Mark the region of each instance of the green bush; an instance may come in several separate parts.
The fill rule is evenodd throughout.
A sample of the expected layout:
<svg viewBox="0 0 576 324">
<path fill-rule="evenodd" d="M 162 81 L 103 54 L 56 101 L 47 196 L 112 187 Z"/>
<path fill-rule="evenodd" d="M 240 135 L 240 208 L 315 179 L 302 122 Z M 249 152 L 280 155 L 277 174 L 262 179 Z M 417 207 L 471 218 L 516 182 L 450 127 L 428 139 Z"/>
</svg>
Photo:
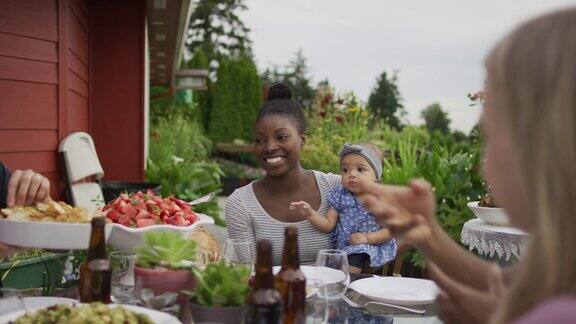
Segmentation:
<svg viewBox="0 0 576 324">
<path fill-rule="evenodd" d="M 212 110 L 209 125 L 209 136 L 213 141 L 228 143 L 233 141 L 239 139 L 249 142 L 252 140 L 252 128 L 261 104 L 262 93 L 261 84 L 255 65 L 249 58 L 244 57 L 240 59 L 225 59 L 221 61 L 217 74 L 217 81 Z"/>
</svg>

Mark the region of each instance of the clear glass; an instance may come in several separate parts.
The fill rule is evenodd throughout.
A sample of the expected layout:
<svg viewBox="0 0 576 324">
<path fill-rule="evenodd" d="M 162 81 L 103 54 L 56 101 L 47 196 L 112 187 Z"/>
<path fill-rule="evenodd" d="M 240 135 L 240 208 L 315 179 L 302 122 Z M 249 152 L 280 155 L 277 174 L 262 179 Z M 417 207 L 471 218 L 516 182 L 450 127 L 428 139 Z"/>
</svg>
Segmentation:
<svg viewBox="0 0 576 324">
<path fill-rule="evenodd" d="M 350 281 L 349 270 L 347 255 L 344 251 L 338 250 L 320 250 L 317 255 L 315 266 L 316 266 L 316 278 L 323 280 L 325 288 L 318 291 L 319 297 L 329 300 L 339 299 L 344 295 L 348 287 Z"/>
<path fill-rule="evenodd" d="M 349 310 L 346 304 L 342 299 L 337 300 L 326 297 L 328 296 L 327 291 L 328 287 L 325 282 L 319 279 L 313 279 L 313 285 L 317 293 L 308 300 L 308 306 L 307 323 L 321 324 L 332 323 L 345 324 L 349 323 Z"/>
<path fill-rule="evenodd" d="M 112 277 L 111 298 L 114 303 L 129 304 L 135 304 L 137 300 L 134 295 L 134 269 L 133 271 L 135 256 L 134 252 L 124 251 L 116 251 L 111 253 L 110 254 L 110 259 L 112 270 Z"/>
<path fill-rule="evenodd" d="M 19 311 L 26 311 L 25 303 L 23 298 L 22 293 L 19 289 L 7 288 L 0 288 L 0 315 L 4 315 Z"/>
<path fill-rule="evenodd" d="M 253 250 L 249 241 L 240 241 L 231 239 L 227 239 L 224 243 L 222 256 L 225 262 L 232 265 L 239 266 L 245 266 L 250 269 L 251 274 L 254 270 L 255 258 L 255 251 Z"/>
</svg>

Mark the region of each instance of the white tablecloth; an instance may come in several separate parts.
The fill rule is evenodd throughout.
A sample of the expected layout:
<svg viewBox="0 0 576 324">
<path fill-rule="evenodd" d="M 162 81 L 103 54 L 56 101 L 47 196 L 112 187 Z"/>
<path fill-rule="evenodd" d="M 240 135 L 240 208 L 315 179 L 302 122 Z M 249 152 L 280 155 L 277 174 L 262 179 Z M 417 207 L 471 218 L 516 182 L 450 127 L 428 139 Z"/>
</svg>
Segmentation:
<svg viewBox="0 0 576 324">
<path fill-rule="evenodd" d="M 480 255 L 486 255 L 492 257 L 496 255 L 501 259 L 508 261 L 513 255 L 517 260 L 520 255 L 527 247 L 529 237 L 527 233 L 515 228 L 495 226 L 487 224 L 482 219 L 472 219 L 464 224 L 461 234 L 461 242 L 468 246 L 470 250 L 476 249 Z"/>
</svg>

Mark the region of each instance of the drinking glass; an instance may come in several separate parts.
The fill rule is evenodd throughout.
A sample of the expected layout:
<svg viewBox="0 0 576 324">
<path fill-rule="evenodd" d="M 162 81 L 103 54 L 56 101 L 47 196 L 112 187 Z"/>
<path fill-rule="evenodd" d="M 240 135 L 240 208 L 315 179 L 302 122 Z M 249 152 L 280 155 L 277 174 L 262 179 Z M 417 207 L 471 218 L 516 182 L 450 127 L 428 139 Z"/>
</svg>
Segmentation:
<svg viewBox="0 0 576 324">
<path fill-rule="evenodd" d="M 110 259 L 112 270 L 112 277 L 111 298 L 114 303 L 131 304 L 137 303 L 134 294 L 134 269 L 133 271 L 135 257 L 134 253 L 127 251 L 116 251 L 111 253 L 110 254 Z"/>
<path fill-rule="evenodd" d="M 255 257 L 254 252 L 249 241 L 241 241 L 232 239 L 228 239 L 224 242 L 223 251 L 223 257 L 225 262 L 232 265 L 241 266 L 245 266 L 249 269 L 252 274 L 254 267 Z"/>
<path fill-rule="evenodd" d="M 319 298 L 324 298 L 328 300 L 332 300 L 341 298 L 347 290 L 350 279 L 348 265 L 347 254 L 343 251 L 326 249 L 318 252 L 315 264 L 316 268 L 316 278 L 323 280 L 325 288 L 318 291 Z"/>
<path fill-rule="evenodd" d="M 4 315 L 19 311 L 26 311 L 25 303 L 24 302 L 21 291 L 17 289 L 9 288 L 0 288 L 0 315 Z"/>
</svg>

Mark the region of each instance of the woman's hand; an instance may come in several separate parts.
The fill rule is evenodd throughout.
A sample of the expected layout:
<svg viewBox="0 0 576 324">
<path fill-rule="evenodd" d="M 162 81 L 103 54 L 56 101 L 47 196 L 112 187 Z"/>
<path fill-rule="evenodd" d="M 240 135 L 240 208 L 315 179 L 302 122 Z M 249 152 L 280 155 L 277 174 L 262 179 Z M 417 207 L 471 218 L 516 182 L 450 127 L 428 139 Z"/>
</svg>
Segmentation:
<svg viewBox="0 0 576 324">
<path fill-rule="evenodd" d="M 9 208 L 15 205 L 28 205 L 37 202 L 47 202 L 51 200 L 50 195 L 50 184 L 49 180 L 40 174 L 30 170 L 17 170 L 12 173 L 8 184 L 7 197 L 7 204 Z"/>
<path fill-rule="evenodd" d="M 428 243 L 432 239 L 433 231 L 440 228 L 436 220 L 436 215 L 435 196 L 431 186 L 428 182 L 421 180 L 414 180 L 407 186 L 394 186 L 369 183 L 362 184 L 364 192 L 369 194 L 359 199 L 363 204 L 371 213 L 375 215 L 381 226 L 389 229 L 394 237 L 408 244 L 418 246 Z"/>
<path fill-rule="evenodd" d="M 443 272 L 435 265 L 429 264 L 430 273 L 433 279 L 438 285 L 441 291 L 437 298 L 437 303 L 439 307 L 439 316 L 446 324 L 455 323 L 486 323 L 494 313 L 498 305 L 501 301 L 505 293 L 506 289 L 504 284 L 502 270 L 496 265 L 491 265 L 487 278 L 487 291 L 475 289 L 460 283 L 450 277 Z"/>
<path fill-rule="evenodd" d="M 297 202 L 292 202 L 290 205 L 289 209 L 291 210 L 295 210 L 301 215 L 307 218 L 309 218 L 313 216 L 314 215 L 314 211 L 310 205 L 310 204 L 304 201 L 299 201 Z"/>
<path fill-rule="evenodd" d="M 353 233 L 350 238 L 350 244 L 354 245 L 367 244 L 368 242 L 368 237 L 366 233 L 361 233 L 357 232 L 359 233 Z"/>
</svg>

